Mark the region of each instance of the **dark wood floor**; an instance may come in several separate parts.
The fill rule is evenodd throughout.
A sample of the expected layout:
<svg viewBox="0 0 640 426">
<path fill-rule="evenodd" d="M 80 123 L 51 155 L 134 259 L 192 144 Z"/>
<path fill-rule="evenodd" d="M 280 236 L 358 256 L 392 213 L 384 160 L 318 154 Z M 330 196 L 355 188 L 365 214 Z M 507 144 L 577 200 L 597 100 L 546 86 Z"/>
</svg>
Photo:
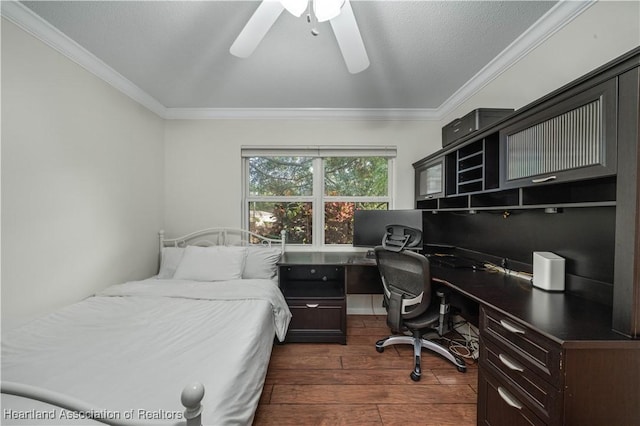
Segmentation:
<svg viewBox="0 0 640 426">
<path fill-rule="evenodd" d="M 370 316 L 354 315 L 348 317 L 348 332 L 347 345 L 333 344 L 294 344 L 274 345 L 272 356 L 261 400 L 254 421 L 255 425 L 451 425 L 465 426 L 476 425 L 477 364 L 467 360 L 468 370 L 462 374 L 452 365 L 438 356 L 423 350 L 421 382 L 414 382 L 408 377 L 413 367 L 412 347 L 407 345 L 389 347 L 382 353 L 376 352 L 374 345 L 379 338 L 389 335 L 385 316 Z"/>
</svg>

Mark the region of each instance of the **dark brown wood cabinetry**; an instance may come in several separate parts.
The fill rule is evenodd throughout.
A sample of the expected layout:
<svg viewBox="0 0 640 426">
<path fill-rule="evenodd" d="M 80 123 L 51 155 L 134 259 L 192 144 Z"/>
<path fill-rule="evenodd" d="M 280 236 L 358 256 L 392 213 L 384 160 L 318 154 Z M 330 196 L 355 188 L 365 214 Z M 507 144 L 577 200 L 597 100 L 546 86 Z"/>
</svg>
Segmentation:
<svg viewBox="0 0 640 426">
<path fill-rule="evenodd" d="M 415 208 L 437 212 L 460 211 L 497 211 L 501 213 L 521 210 L 542 209 L 554 212 L 562 209 L 611 207 L 615 209 L 615 253 L 605 253 L 615 258 L 615 269 L 610 283 L 612 290 L 597 294 L 582 293 L 586 297 L 600 297 L 603 304 L 613 306 L 612 329 L 623 335 L 635 338 L 640 336 L 640 165 L 639 137 L 640 121 L 640 47 L 515 112 L 492 126 L 478 131 L 413 164 L 416 170 L 444 159 L 444 196 L 433 199 L 416 198 Z"/>
<path fill-rule="evenodd" d="M 564 99 L 561 95 L 533 108 L 532 115 L 500 130 L 501 142 L 501 188 L 524 187 L 566 181 L 573 181 L 615 175 L 617 162 L 616 148 L 617 144 L 617 78 L 614 77 L 593 87 L 587 88 L 577 94 Z"/>
<path fill-rule="evenodd" d="M 293 315 L 291 320 L 286 338 L 286 342 L 332 342 L 346 344 L 346 306 L 345 283 L 345 266 L 312 264 L 279 265 L 279 272 L 280 287 Z"/>
<path fill-rule="evenodd" d="M 494 190 L 499 187 L 499 167 L 498 157 L 499 151 L 497 134 L 492 134 L 487 137 L 477 140 L 462 147 L 454 152 L 447 155 L 446 194 L 450 196 Z"/>
<path fill-rule="evenodd" d="M 447 283 L 452 290 L 452 306 L 458 306 L 454 294 L 464 295 L 466 302 L 475 301 L 479 306 L 480 349 L 477 416 L 479 425 L 508 426 L 521 424 L 577 426 L 640 425 L 640 417 L 640 340 L 624 338 L 610 329 L 609 320 L 612 311 L 609 307 L 568 293 L 543 291 L 532 287 L 520 278 L 488 272 L 450 268 L 434 264 L 431 269 L 433 276 Z"/>
<path fill-rule="evenodd" d="M 530 410 L 514 398 L 504 386 L 503 384 L 485 370 L 480 368 L 478 378 L 478 416 L 477 421 L 478 425 L 497 426 L 542 426 L 546 424 L 541 420 Z"/>
<path fill-rule="evenodd" d="M 483 306 L 480 317 L 481 340 L 478 409 L 478 423 L 492 426 L 522 424 L 567 425 L 605 425 L 618 424 L 631 425 L 640 424 L 640 406 L 637 402 L 640 392 L 640 359 L 638 355 L 638 341 L 563 341 L 549 338 L 526 324 Z"/>
<path fill-rule="evenodd" d="M 480 353 L 480 364 L 486 376 L 490 374 L 498 385 L 496 391 L 498 395 L 510 408 L 520 411 L 525 408 L 542 420 L 544 424 L 558 424 L 554 420 L 562 417 L 561 409 L 562 393 L 560 386 L 562 367 L 562 361 L 560 345 L 532 330 L 528 325 L 520 323 L 499 313 L 483 307 L 480 316 L 480 326 L 482 342 Z M 480 399 L 486 396 L 484 392 L 490 389 L 484 387 Z"/>
<path fill-rule="evenodd" d="M 425 241 L 432 237 L 437 246 L 449 245 L 495 256 L 497 261 L 514 256 L 526 270 L 532 250 L 562 250 L 567 260 L 566 291 L 560 294 L 544 293 L 525 284 L 477 277 L 465 284 L 466 276 L 440 269 L 438 277 L 455 284 L 463 294 L 476 300 L 480 307 L 480 361 L 478 395 L 478 425 L 640 425 L 640 187 L 640 47 L 636 49 L 519 110 L 490 127 L 475 132 L 414 164 L 415 170 L 444 158 L 444 196 L 433 200 L 416 197 L 416 208 L 439 213 L 427 216 Z"/>
<path fill-rule="evenodd" d="M 416 200 L 432 200 L 444 196 L 444 170 L 445 172 L 444 158 L 439 158 L 434 161 L 425 164 L 415 169 L 416 191 Z"/>
<path fill-rule="evenodd" d="M 321 342 L 346 344 L 347 311 L 346 306 L 346 294 L 369 294 L 382 293 L 382 284 L 375 260 L 365 258 L 365 253 L 347 252 L 337 252 L 302 251 L 298 252 L 286 252 L 279 263 L 279 285 L 293 315 L 286 338 L 286 342 Z"/>
<path fill-rule="evenodd" d="M 613 292 L 613 328 L 627 335 L 640 337 L 640 67 L 636 66 L 619 75 L 618 144 L 618 155 L 616 195 L 616 223 L 615 238 L 616 246 L 615 269 L 615 280 Z M 638 62 L 639 52 L 634 59 Z"/>
</svg>

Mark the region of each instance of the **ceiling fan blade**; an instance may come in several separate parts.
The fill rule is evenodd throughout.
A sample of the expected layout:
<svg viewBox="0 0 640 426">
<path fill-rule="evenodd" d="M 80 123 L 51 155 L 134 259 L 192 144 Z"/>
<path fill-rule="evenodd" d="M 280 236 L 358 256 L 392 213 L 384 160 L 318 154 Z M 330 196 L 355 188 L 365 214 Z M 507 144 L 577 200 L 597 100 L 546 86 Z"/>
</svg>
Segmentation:
<svg viewBox="0 0 640 426">
<path fill-rule="evenodd" d="M 366 69 L 370 64 L 366 50 L 352 9 L 349 0 L 346 0 L 339 15 L 329 21 L 330 22 L 346 64 L 348 71 L 353 74 L 360 72 Z"/>
<path fill-rule="evenodd" d="M 246 58 L 250 56 L 280 15 L 284 10 L 284 6 L 277 0 L 263 0 L 236 39 L 230 48 L 230 53 L 241 58 Z"/>
</svg>

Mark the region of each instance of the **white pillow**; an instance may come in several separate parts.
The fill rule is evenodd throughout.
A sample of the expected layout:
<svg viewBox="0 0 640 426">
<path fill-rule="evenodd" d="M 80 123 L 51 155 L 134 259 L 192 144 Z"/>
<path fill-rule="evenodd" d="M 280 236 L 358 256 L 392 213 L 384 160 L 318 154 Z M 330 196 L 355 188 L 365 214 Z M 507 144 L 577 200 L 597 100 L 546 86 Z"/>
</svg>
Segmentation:
<svg viewBox="0 0 640 426">
<path fill-rule="evenodd" d="M 175 272 L 182 258 L 185 249 L 180 247 L 164 247 L 161 252 L 161 263 L 159 272 L 157 278 L 160 279 L 169 279 L 173 278 Z"/>
<path fill-rule="evenodd" d="M 247 252 L 246 247 L 233 247 L 217 246 L 209 247 L 187 246 L 173 278 L 178 279 L 198 281 L 221 281 L 239 279 L 241 278 Z"/>
<path fill-rule="evenodd" d="M 249 246 L 247 252 L 247 256 L 242 277 L 245 279 L 271 279 L 275 278 L 277 271 L 276 263 L 280 260 L 281 254 L 281 250 L 279 249 L 262 247 Z"/>
</svg>

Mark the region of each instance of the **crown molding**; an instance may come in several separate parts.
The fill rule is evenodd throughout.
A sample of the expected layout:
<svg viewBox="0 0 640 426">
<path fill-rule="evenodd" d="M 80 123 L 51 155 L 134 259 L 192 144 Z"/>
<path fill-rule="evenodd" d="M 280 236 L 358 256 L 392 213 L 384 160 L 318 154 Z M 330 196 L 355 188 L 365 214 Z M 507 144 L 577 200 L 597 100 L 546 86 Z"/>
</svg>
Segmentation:
<svg viewBox="0 0 640 426">
<path fill-rule="evenodd" d="M 439 120 L 438 109 L 411 109 L 397 108 L 393 109 L 337 108 L 234 108 L 167 108 L 164 118 L 169 119 L 288 119 L 292 120 L 301 119 L 306 119 L 310 120 L 317 119 L 366 120 Z"/>
<path fill-rule="evenodd" d="M 438 108 L 376 108 L 370 109 L 360 108 L 168 108 L 112 68 L 16 0 L 2 0 L 0 15 L 4 17 L 140 104 L 165 119 L 331 119 L 364 120 L 441 120 L 526 55 L 595 3 L 598 0 L 561 0 L 526 31 L 461 87 Z"/>
<path fill-rule="evenodd" d="M 462 86 L 437 109 L 439 116 L 443 118 L 457 108 L 538 46 L 598 1 L 598 0 L 562 0 L 553 7 L 484 67 Z"/>
<path fill-rule="evenodd" d="M 8 1 L 2 0 L 0 12 L 1 16 L 7 19 L 28 33 L 40 40 L 99 78 L 161 117 L 165 116 L 166 108 L 162 104 L 73 40 L 44 20 L 28 8 L 17 1 L 13 0 Z"/>
</svg>

